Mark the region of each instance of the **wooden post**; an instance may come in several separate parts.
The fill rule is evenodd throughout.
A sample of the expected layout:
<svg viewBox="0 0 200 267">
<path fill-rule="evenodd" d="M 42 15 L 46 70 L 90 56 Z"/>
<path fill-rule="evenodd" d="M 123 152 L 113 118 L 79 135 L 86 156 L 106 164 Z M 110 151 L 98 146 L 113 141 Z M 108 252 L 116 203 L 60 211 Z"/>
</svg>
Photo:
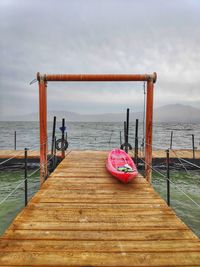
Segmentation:
<svg viewBox="0 0 200 267">
<path fill-rule="evenodd" d="M 153 121 L 153 87 L 154 89 L 153 79 L 149 79 L 147 82 L 147 98 L 146 117 L 146 134 L 145 153 L 145 177 L 147 180 L 147 181 L 151 182 L 151 177 L 152 173 L 151 169 L 152 163 L 152 139 Z"/>
<path fill-rule="evenodd" d="M 40 186 L 42 185 L 45 180 L 47 176 L 47 146 L 48 148 L 47 141 L 47 105 L 46 92 L 47 86 L 44 76 L 40 76 L 39 85 L 39 106 L 40 126 Z"/>
</svg>

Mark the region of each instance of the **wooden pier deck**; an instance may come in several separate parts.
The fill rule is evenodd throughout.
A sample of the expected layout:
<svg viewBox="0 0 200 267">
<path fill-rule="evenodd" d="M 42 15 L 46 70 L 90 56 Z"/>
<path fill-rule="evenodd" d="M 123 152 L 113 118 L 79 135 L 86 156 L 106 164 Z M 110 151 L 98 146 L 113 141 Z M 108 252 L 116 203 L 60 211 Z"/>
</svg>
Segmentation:
<svg viewBox="0 0 200 267">
<path fill-rule="evenodd" d="M 123 185 L 109 175 L 105 169 L 106 151 L 74 151 L 69 154 L 60 164 L 43 185 L 41 189 L 16 218 L 0 240 L 0 266 L 107 266 L 200 266 L 200 241 L 166 204 L 142 176 L 138 176 L 133 182 L 127 185 Z"/>
</svg>

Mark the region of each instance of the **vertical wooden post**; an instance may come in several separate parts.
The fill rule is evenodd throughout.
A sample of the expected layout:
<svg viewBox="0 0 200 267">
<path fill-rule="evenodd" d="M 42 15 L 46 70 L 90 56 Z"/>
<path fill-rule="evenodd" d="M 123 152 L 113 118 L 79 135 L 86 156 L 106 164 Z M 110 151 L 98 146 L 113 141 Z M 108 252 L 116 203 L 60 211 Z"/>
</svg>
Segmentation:
<svg viewBox="0 0 200 267">
<path fill-rule="evenodd" d="M 154 88 L 153 79 L 151 79 L 147 81 L 147 98 L 146 117 L 146 134 L 145 153 L 145 176 L 147 180 L 147 181 L 151 182 L 151 177 L 152 173 L 151 169 L 152 163 L 152 141 L 153 133 L 152 135 L 153 127 L 153 90 Z"/>
<path fill-rule="evenodd" d="M 47 141 L 47 99 L 46 93 L 47 85 L 44 76 L 40 76 L 39 85 L 39 107 L 40 127 L 40 185 L 42 185 L 45 180 L 47 176 L 47 146 L 48 148 Z"/>
</svg>

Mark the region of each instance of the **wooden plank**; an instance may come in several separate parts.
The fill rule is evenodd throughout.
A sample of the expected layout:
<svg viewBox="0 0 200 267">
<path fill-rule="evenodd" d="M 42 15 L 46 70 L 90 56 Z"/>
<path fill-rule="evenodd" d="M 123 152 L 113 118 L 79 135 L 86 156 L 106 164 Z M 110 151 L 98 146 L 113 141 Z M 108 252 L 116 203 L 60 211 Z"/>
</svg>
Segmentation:
<svg viewBox="0 0 200 267">
<path fill-rule="evenodd" d="M 133 203 L 137 204 L 148 203 L 166 203 L 160 198 L 146 198 L 145 196 L 136 198 L 128 198 L 128 196 L 119 196 L 116 198 L 111 197 L 113 196 L 107 196 L 103 198 L 101 197 L 103 196 L 98 196 L 85 194 L 79 195 L 79 198 L 77 198 L 77 195 L 69 195 L 64 197 L 58 196 L 45 196 L 37 194 L 33 199 L 34 202 L 49 203 L 94 203 L 111 204 L 128 204 Z"/>
<path fill-rule="evenodd" d="M 193 240 L 189 240 L 185 243 L 174 240 L 173 243 L 169 240 L 159 241 L 159 245 L 157 241 L 149 241 L 145 242 L 137 240 L 133 242 L 129 240 L 122 240 L 119 242 L 114 241 L 86 240 L 51 240 L 51 242 L 48 240 L 12 240 L 12 243 L 9 239 L 5 239 L 0 242 L 0 252 L 21 252 L 19 251 L 28 252 L 41 252 L 39 251 L 52 252 L 86 252 L 100 252 L 104 253 L 108 252 L 117 252 L 121 253 L 122 248 L 126 253 L 129 252 L 184 252 L 193 251 L 200 252 L 200 243 Z"/>
<path fill-rule="evenodd" d="M 187 257 L 184 257 L 184 252 L 165 252 L 159 253 L 151 252 L 153 253 L 145 252 L 127 252 L 122 248 L 120 253 L 115 253 L 111 252 L 107 253 L 98 252 L 72 252 L 57 252 L 59 251 L 50 252 L 0 252 L 0 262 L 1 266 L 10 265 L 10 264 L 17 265 L 24 265 L 26 266 L 31 264 L 31 266 L 43 265 L 48 266 L 92 266 L 136 266 L 171 266 L 184 265 L 188 266 L 192 264 L 198 266 L 197 264 L 200 260 L 200 252 L 187 252 Z"/>
<path fill-rule="evenodd" d="M 36 220 L 23 218 L 18 218 L 9 228 L 9 230 L 22 230 L 26 229 L 35 230 L 67 230 L 71 231 L 75 230 L 90 231 L 88 230 L 95 231 L 135 231 L 159 229 L 169 230 L 167 229 L 175 229 L 186 230 L 187 228 L 183 223 L 179 222 L 174 218 L 166 217 L 162 218 L 158 217 L 152 217 L 150 221 L 145 220 L 141 221 L 141 219 L 146 219 L 149 217 L 136 218 L 130 221 L 126 220 L 113 220 L 105 222 L 103 219 L 101 223 L 97 222 L 90 222 L 86 220 L 69 222 L 71 221 L 59 221 L 55 220 L 51 221 L 47 220 L 42 221 L 37 219 Z"/>
<path fill-rule="evenodd" d="M 122 183 L 113 177 L 88 177 L 90 178 L 80 175 L 80 174 L 75 177 L 71 177 L 66 174 L 62 176 L 57 176 L 56 174 L 53 175 L 48 178 L 48 179 L 45 184 L 48 183 L 55 184 L 70 184 L 70 183 L 74 184 L 79 183 L 83 183 L 83 181 L 88 184 L 89 183 L 96 184 L 100 183 L 109 184 L 120 184 Z M 142 184 L 147 183 L 145 179 L 138 177 L 137 177 L 129 184 Z M 58 177 L 58 179 L 54 179 L 57 178 Z"/>
<path fill-rule="evenodd" d="M 27 218 L 27 219 L 31 217 L 32 221 L 58 221 L 63 222 L 61 221 L 72 222 L 99 222 L 97 223 L 106 222 L 113 222 L 117 221 L 120 222 L 131 221 L 148 220 L 149 217 L 151 217 L 151 220 L 162 220 L 166 221 L 169 215 L 170 216 L 175 216 L 171 214 L 167 215 L 163 212 L 158 213 L 156 212 L 148 212 L 146 215 L 145 211 L 138 212 L 135 216 L 131 216 L 131 213 L 125 213 L 121 214 L 116 212 L 116 213 L 109 214 L 105 212 L 105 213 L 98 214 L 98 212 L 95 213 L 89 212 L 86 213 L 82 211 L 78 212 L 58 212 L 52 213 L 48 212 L 44 213 L 44 211 L 35 211 L 29 210 L 29 211 L 20 215 L 19 214 L 19 218 Z M 172 223 L 176 223 L 176 217 L 173 218 L 175 218 Z"/>
<path fill-rule="evenodd" d="M 63 183 L 62 185 L 61 181 L 59 185 L 57 182 L 56 187 L 56 189 L 55 188 L 55 184 L 47 183 L 45 183 L 41 189 L 42 190 L 49 188 L 47 189 L 51 190 L 60 190 L 60 191 L 65 190 L 72 190 L 70 189 L 76 190 L 80 190 L 84 188 L 88 191 L 88 190 L 92 189 L 105 190 L 112 190 L 128 191 L 132 191 L 133 195 L 135 190 L 145 191 L 154 192 L 153 188 L 150 186 L 145 186 L 145 188 L 143 184 L 130 184 L 128 187 L 122 184 L 116 184 L 115 186 L 112 184 L 108 184 L 100 183 L 102 184 L 89 183 L 87 184 L 82 181 L 82 183 L 75 183 L 77 184 L 69 183 Z"/>
<path fill-rule="evenodd" d="M 60 230 L 51 229 L 51 224 L 50 226 L 40 230 L 38 229 L 34 229 L 34 223 L 33 225 L 33 229 L 17 230 L 11 229 L 6 231 L 2 239 L 11 239 L 11 243 L 13 239 L 22 240 L 95 240 L 99 241 L 108 240 L 116 241 L 123 240 L 131 240 L 133 241 L 140 240 L 145 242 L 149 240 L 153 240 L 159 243 L 161 239 L 162 240 L 168 240 L 172 242 L 172 244 L 174 240 L 179 240 L 180 244 L 186 243 L 188 239 L 198 240 L 196 236 L 188 229 L 174 229 L 171 224 L 171 228 L 165 229 L 161 227 L 148 229 L 149 230 L 139 229 L 130 231 L 130 227 L 127 227 L 127 230 L 115 230 L 115 231 L 103 229 L 99 224 L 98 227 L 95 231 L 92 227 L 85 229 L 81 226 L 78 228 L 76 223 L 73 229 L 67 226 L 70 230 L 66 230 L 61 227 Z"/>
<path fill-rule="evenodd" d="M 35 209 L 39 208 L 38 209 L 42 208 L 43 210 L 44 208 L 51 209 L 92 209 L 97 208 L 106 209 L 110 208 L 120 210 L 135 209 L 133 210 L 144 209 L 169 209 L 167 205 L 168 204 L 162 204 L 142 203 L 115 204 L 117 203 L 112 204 L 104 203 L 85 203 L 56 203 L 30 202 L 28 206 L 29 209 L 35 208 Z"/>
</svg>

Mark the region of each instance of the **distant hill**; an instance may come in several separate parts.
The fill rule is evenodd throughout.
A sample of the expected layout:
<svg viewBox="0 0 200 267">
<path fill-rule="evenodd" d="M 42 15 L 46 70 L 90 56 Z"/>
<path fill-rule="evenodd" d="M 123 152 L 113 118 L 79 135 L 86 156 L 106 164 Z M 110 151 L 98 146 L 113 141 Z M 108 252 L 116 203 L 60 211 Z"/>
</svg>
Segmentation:
<svg viewBox="0 0 200 267">
<path fill-rule="evenodd" d="M 191 106 L 178 104 L 173 104 L 175 105 L 168 105 L 158 108 L 154 111 L 154 120 L 160 122 L 180 122 L 195 123 L 200 122 L 200 109 L 195 108 Z"/>
<path fill-rule="evenodd" d="M 126 113 L 125 115 L 126 110 L 124 113 L 114 113 L 94 114 L 81 114 L 73 112 L 67 111 L 48 111 L 48 115 L 47 119 L 48 121 L 52 121 L 54 116 L 56 116 L 58 121 L 63 119 L 64 117 L 67 121 L 78 122 L 120 122 L 125 120 L 126 118 Z M 5 119 L 3 120 L 14 121 L 38 121 L 39 119 L 39 114 L 37 113 L 32 113 L 32 114 L 21 116 L 13 116 Z M 142 117 L 142 113 L 138 113 L 130 112 L 130 120 L 134 121 L 137 118 L 141 119 Z"/>
<path fill-rule="evenodd" d="M 166 105 L 161 107 L 154 110 L 154 121 L 161 122 L 184 122 L 193 123 L 200 122 L 200 109 L 195 108 L 187 105 L 176 104 L 174 105 Z M 54 116 L 56 116 L 58 121 L 65 117 L 67 121 L 80 122 L 120 122 L 125 120 L 126 116 L 125 112 L 123 113 L 115 113 L 93 114 L 81 114 L 73 112 L 67 111 L 48 111 L 48 121 L 52 121 Z M 38 121 L 39 117 L 38 113 L 32 113 L 32 114 L 21 116 L 14 116 L 5 118 L 4 121 Z M 141 121 L 143 116 L 142 112 L 130 112 L 130 121 L 135 121 L 136 117 Z"/>
</svg>

